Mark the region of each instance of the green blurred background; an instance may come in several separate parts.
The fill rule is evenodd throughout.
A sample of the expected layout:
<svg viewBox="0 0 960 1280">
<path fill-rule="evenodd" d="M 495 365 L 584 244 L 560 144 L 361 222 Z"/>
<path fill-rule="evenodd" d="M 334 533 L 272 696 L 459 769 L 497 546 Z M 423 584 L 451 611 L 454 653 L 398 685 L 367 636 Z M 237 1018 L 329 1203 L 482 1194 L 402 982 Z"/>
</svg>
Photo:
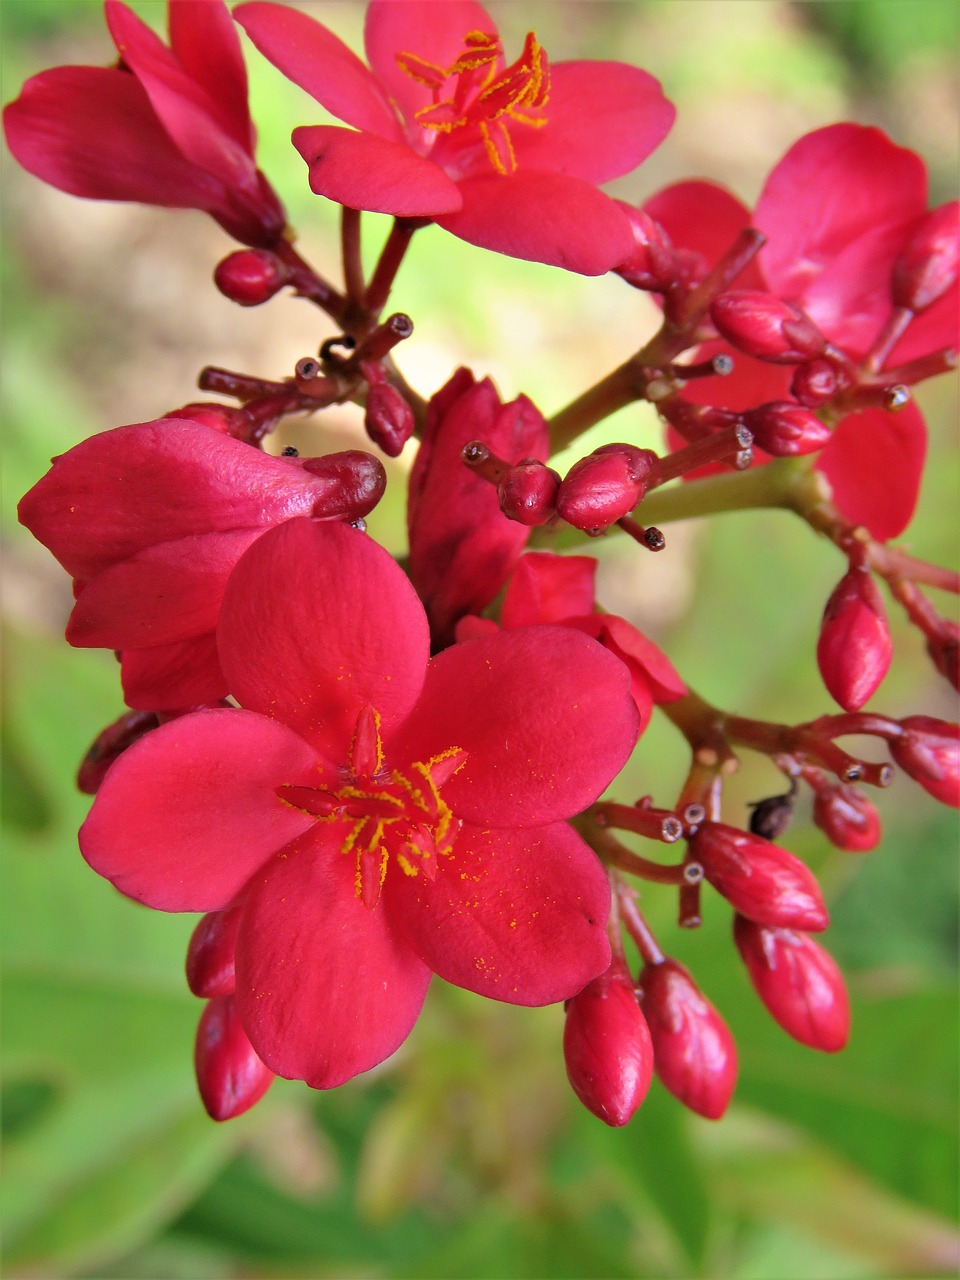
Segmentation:
<svg viewBox="0 0 960 1280">
<path fill-rule="evenodd" d="M 73 792 L 74 768 L 93 735 L 122 709 L 110 656 L 69 650 L 60 638 L 71 599 L 65 575 L 16 525 L 16 501 L 56 454 L 103 428 L 152 418 L 195 397 L 195 372 L 208 362 L 280 378 L 329 334 L 317 312 L 297 300 L 275 300 L 268 314 L 234 308 L 212 289 L 210 270 L 231 245 L 203 216 L 74 201 L 28 178 L 4 155 L 4 770 L 3 1017 L 6 1275 L 210 1279 L 233 1277 L 856 1277 L 952 1275 L 956 1268 L 957 822 L 904 777 L 879 799 L 887 838 L 872 856 L 831 853 L 803 810 L 787 842 L 820 873 L 835 917 L 826 941 L 849 975 L 855 1016 L 851 1047 L 836 1057 L 819 1056 L 789 1041 L 766 1017 L 734 959 L 727 909 L 714 897 L 698 934 L 678 934 L 667 894 L 651 890 L 643 903 L 665 946 L 686 962 L 735 1030 L 743 1063 L 736 1101 L 719 1125 L 687 1115 L 657 1084 L 628 1129 L 612 1132 L 579 1107 L 564 1080 L 560 1009 L 515 1010 L 436 983 L 407 1046 L 378 1071 L 328 1095 L 280 1081 L 252 1114 L 219 1128 L 201 1113 L 192 1078 L 191 1040 L 200 1005 L 185 992 L 181 960 L 194 919 L 151 913 L 124 900 L 82 865 L 74 835 L 88 803 Z M 953 0 L 562 0 L 492 5 L 510 53 L 533 26 L 552 57 L 623 57 L 661 77 L 680 114 L 667 144 L 615 191 L 636 200 L 685 175 L 715 178 L 752 202 L 774 162 L 801 132 L 843 118 L 878 124 L 929 160 L 933 200 L 950 199 L 956 188 L 958 14 Z M 716 704 L 772 719 L 799 720 L 829 709 L 812 660 L 821 605 L 842 569 L 836 554 L 784 515 L 752 513 L 668 528 L 668 550 L 654 558 L 611 538 L 589 548 L 603 558 L 601 601 L 661 639 L 680 668 Z M 417 325 L 400 359 L 414 386 L 429 393 L 462 361 L 495 376 L 505 398 L 526 390 L 550 413 L 635 349 L 654 325 L 649 303 L 614 279 L 594 281 L 485 255 L 431 229 L 417 239 L 393 300 Z M 288 131 L 323 114 L 250 52 L 262 165 L 286 198 L 308 258 L 336 276 L 336 213 L 309 193 Z M 2 0 L 5 101 L 38 69 L 112 57 L 97 5 L 81 0 Z M 915 554 L 951 563 L 958 547 L 957 382 L 946 378 L 922 391 L 934 455 L 908 541 Z M 893 616 L 898 658 L 877 703 L 889 713 L 955 715 L 955 704 L 924 658 L 918 637 Z M 670 726 L 654 723 L 617 794 L 670 800 L 683 776 L 684 750 Z M 316 452 L 362 443 L 358 411 L 345 409 L 288 429 L 284 437 Z M 742 824 L 748 804 L 778 787 L 771 767 L 749 757 L 728 790 L 726 818 Z M 402 466 L 394 465 L 392 491 L 371 527 L 393 550 L 402 551 Z M 359 48 L 361 4 L 304 5 Z M 656 442 L 656 423 L 635 408 L 605 426 L 606 437 Z M 159 27 L 163 6 L 142 2 L 135 7 Z M 384 229 L 371 219 L 370 252 Z"/>
</svg>

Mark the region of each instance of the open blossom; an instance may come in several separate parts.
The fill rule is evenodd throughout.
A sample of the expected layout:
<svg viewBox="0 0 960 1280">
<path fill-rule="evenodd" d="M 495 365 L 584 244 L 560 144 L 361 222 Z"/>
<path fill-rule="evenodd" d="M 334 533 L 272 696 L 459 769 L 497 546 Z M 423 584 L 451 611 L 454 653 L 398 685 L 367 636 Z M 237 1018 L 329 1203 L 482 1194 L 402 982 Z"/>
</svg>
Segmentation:
<svg viewBox="0 0 960 1280">
<path fill-rule="evenodd" d="M 624 213 L 596 187 L 632 170 L 661 142 L 673 122 L 674 108 L 664 99 L 658 83 L 644 71 L 618 62 L 573 61 L 552 65 L 535 36 L 529 32 L 519 57 L 508 64 L 494 22 L 475 0 L 372 0 L 366 14 L 365 43 L 369 68 L 327 29 L 304 14 L 281 5 L 254 0 L 235 9 L 237 19 L 263 54 L 347 127 L 319 125 L 296 128 L 292 140 L 309 167 L 311 189 L 346 206 L 412 218 L 429 218 L 465 241 L 516 257 L 545 262 L 589 275 L 606 272 L 629 253 L 633 235 Z"/>
<path fill-rule="evenodd" d="M 563 556 L 548 552 L 530 552 L 520 558 L 507 586 L 501 612 L 501 622 L 504 630 L 541 624 L 556 624 L 572 627 L 594 638 L 624 663 L 629 673 L 631 692 L 640 717 L 639 732 L 643 731 L 649 722 L 653 705 L 673 702 L 687 694 L 687 687 L 665 654 L 637 628 L 622 617 L 597 611 L 595 600 L 596 559 L 584 556 Z M 458 640 L 495 631 L 496 624 L 486 619 L 466 618 L 457 627 Z"/>
<path fill-rule="evenodd" d="M 76 600 L 67 629 L 67 641 L 80 647 L 104 647 L 121 652 L 126 701 L 140 710 L 171 710 L 220 700 L 228 692 L 216 650 L 214 632 L 227 578 L 243 551 L 270 526 L 297 516 L 353 520 L 370 512 L 384 491 L 385 473 L 373 456 L 354 450 L 313 459 L 277 458 L 201 424 L 189 420 L 163 419 L 98 433 L 55 459 L 49 472 L 20 500 L 19 519 L 74 577 Z"/>
<path fill-rule="evenodd" d="M 161 910 L 211 912 L 237 907 L 234 1008 L 256 1056 L 274 1073 L 330 1088 L 379 1063 L 403 1043 L 418 1015 L 431 974 L 492 998 L 529 1006 L 568 999 L 609 966 L 609 888 L 597 857 L 565 821 L 592 803 L 625 762 L 636 739 L 636 718 L 623 665 L 571 628 L 528 628 L 451 647 L 429 661 L 429 632 L 422 606 L 397 563 L 364 534 L 345 525 L 297 519 L 265 533 L 242 557 L 228 582 L 217 634 L 221 663 L 239 708 L 201 710 L 162 725 L 126 751 L 110 769 L 79 836 L 87 861 L 126 895 Z M 194 970 L 211 971 L 221 965 L 194 955 Z"/>
<path fill-rule="evenodd" d="M 725 306 L 732 308 L 761 291 L 802 312 L 831 344 L 859 366 L 894 314 L 898 264 L 928 219 L 926 171 L 919 155 L 895 145 L 878 129 L 844 122 L 814 131 L 794 144 L 771 171 L 753 213 L 725 189 L 708 182 L 686 181 L 665 189 L 646 202 L 643 210 L 666 230 L 674 247 L 699 264 L 692 274 L 703 275 L 748 224 L 767 237 L 759 255 L 737 280 Z M 829 479 L 840 512 L 882 540 L 899 535 L 907 525 L 915 506 L 926 449 L 926 427 L 917 407 L 911 402 L 895 413 L 871 406 L 846 414 L 818 459 L 817 468 Z M 685 398 L 737 410 L 788 398 L 795 367 L 755 361 L 741 345 L 730 377 L 688 383 Z M 956 277 L 940 271 L 942 288 L 927 290 L 932 302 L 912 320 L 884 362 L 886 369 L 957 344 L 958 294 Z M 954 215 L 940 235 L 960 236 L 960 221 Z M 700 349 L 701 359 L 729 347 L 712 343 Z M 810 365 L 807 381 L 820 363 L 828 375 L 835 367 L 829 360 Z"/>
<path fill-rule="evenodd" d="M 255 166 L 255 136 L 248 108 L 246 74 L 236 30 L 223 0 L 169 0 L 169 48 L 120 0 L 105 0 L 106 20 L 120 60 L 112 67 L 67 66 L 44 71 L 26 82 L 19 98 L 4 109 L 4 123 L 8 145 L 22 166 L 45 182 L 76 196 L 203 210 L 211 215 L 234 237 L 247 244 L 269 246 L 277 241 L 285 225 L 285 214 L 275 194 Z"/>
</svg>

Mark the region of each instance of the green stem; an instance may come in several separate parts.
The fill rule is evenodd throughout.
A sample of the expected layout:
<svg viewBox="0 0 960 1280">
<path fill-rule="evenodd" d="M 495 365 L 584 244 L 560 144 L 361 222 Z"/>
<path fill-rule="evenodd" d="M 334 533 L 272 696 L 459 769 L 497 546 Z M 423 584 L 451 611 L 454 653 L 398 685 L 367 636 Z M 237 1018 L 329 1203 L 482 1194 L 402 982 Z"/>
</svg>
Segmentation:
<svg viewBox="0 0 960 1280">
<path fill-rule="evenodd" d="M 807 459 L 782 458 L 748 470 L 712 476 L 656 491 L 645 498 L 638 510 L 644 521 L 659 526 L 665 523 L 733 511 L 764 508 L 784 508 L 796 510 L 807 505 L 814 494 L 820 499 L 824 496 L 818 474 L 811 470 Z"/>
</svg>

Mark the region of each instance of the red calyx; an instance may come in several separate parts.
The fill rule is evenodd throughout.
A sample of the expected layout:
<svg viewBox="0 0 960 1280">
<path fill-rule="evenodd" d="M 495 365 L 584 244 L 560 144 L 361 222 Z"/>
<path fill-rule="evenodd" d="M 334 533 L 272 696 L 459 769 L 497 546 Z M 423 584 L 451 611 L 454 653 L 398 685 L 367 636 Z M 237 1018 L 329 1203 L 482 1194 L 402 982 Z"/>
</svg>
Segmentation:
<svg viewBox="0 0 960 1280">
<path fill-rule="evenodd" d="M 832 784 L 828 783 L 816 789 L 813 807 L 814 822 L 837 848 L 850 852 L 867 852 L 877 847 L 882 834 L 880 817 L 876 808 L 866 796 L 847 784 Z"/>
<path fill-rule="evenodd" d="M 929 212 L 916 227 L 894 264 L 892 280 L 893 301 L 895 305 L 917 313 L 924 311 L 956 284 L 960 267 L 960 202 L 953 201 Z"/>
<path fill-rule="evenodd" d="M 208 999 L 216 997 L 232 995 L 235 989 L 234 951 L 240 918 L 240 907 L 209 913 L 201 918 L 192 935 L 188 947 L 186 961 L 186 974 L 188 986 L 194 995 Z"/>
<path fill-rule="evenodd" d="M 645 493 L 647 482 L 656 462 L 656 456 L 650 451 L 626 444 L 614 444 L 602 447 L 575 463 L 560 485 L 557 495 L 557 511 L 562 518 L 575 527 L 590 533 L 599 532 L 613 524 L 636 507 Z"/>
<path fill-rule="evenodd" d="M 744 416 L 745 424 L 752 434 L 756 445 L 773 456 L 802 456 L 822 449 L 830 441 L 832 434 L 830 428 L 807 409 L 798 404 L 788 401 L 776 401 L 764 404 L 747 412 Z"/>
<path fill-rule="evenodd" d="M 209 402 L 193 402 L 164 415 L 165 419 L 185 420 L 192 421 L 235 438 L 245 438 L 250 428 L 250 419 L 244 410 L 231 406 Z"/>
<path fill-rule="evenodd" d="M 545 523 L 556 514 L 556 501 L 561 482 L 559 474 L 536 459 L 524 459 L 506 471 L 499 481 L 497 488 L 501 511 L 509 518 L 527 526 L 537 526 Z"/>
<path fill-rule="evenodd" d="M 953 807 L 960 807 L 960 725 L 925 716 L 913 716 L 901 721 L 902 734 L 889 742 L 891 754 L 897 764 L 937 800 Z"/>
<path fill-rule="evenodd" d="M 197 1031 L 194 1062 L 199 1092 L 205 1108 L 213 1120 L 222 1121 L 234 1118 L 253 1107 L 265 1094 L 276 1077 L 255 1053 L 236 1012 L 233 996 L 226 996 L 210 1000 L 201 1016 Z"/>
<path fill-rule="evenodd" d="M 704 997 L 686 969 L 673 959 L 645 966 L 639 981 L 641 1005 L 653 1041 L 655 1071 L 664 1086 L 691 1110 L 709 1119 L 718 1119 L 725 1112 L 735 1088 L 738 1064 L 735 1044 L 729 1029 L 712 1004 Z"/>
<path fill-rule="evenodd" d="M 827 342 L 814 324 L 797 308 L 771 294 L 755 291 L 732 291 L 717 297 L 711 307 L 711 317 L 719 333 L 738 349 L 758 359 L 775 363 L 800 363 L 820 354 Z"/>
<path fill-rule="evenodd" d="M 653 1073 L 654 1055 L 650 1032 L 636 998 L 631 978 L 622 961 L 615 958 L 610 968 L 567 1002 L 563 1044 L 567 1075 L 576 1094 L 585 1107 L 611 1127 L 623 1126 L 628 1122 L 646 1096 Z"/>
<path fill-rule="evenodd" d="M 646 213 L 623 202 L 617 201 L 629 220 L 634 238 L 634 247 L 629 257 L 615 269 L 617 274 L 633 287 L 643 290 L 663 291 L 673 283 L 676 275 L 675 256 L 668 236 L 662 226 Z"/>
<path fill-rule="evenodd" d="M 851 385 L 851 378 L 849 372 L 827 357 L 818 357 L 798 366 L 791 382 L 790 391 L 802 405 L 814 409 L 824 404 Z"/>
<path fill-rule="evenodd" d="M 275 254 L 266 249 L 243 249 L 231 253 L 218 264 L 214 273 L 214 280 L 217 287 L 224 296 L 240 305 L 249 307 L 259 305 L 269 300 L 287 283 L 289 278 L 287 268 Z"/>
<path fill-rule="evenodd" d="M 817 646 L 817 660 L 821 676 L 829 693 L 846 712 L 857 712 L 871 697 L 884 679 L 890 664 L 893 648 L 881 594 L 867 569 L 853 566 L 843 577 L 826 603 Z"/>
<path fill-rule="evenodd" d="M 773 1018 L 788 1034 L 801 1043 L 824 1052 L 835 1052 L 843 1048 L 849 1036 L 850 1020 L 849 1000 L 842 974 L 833 958 L 805 933 L 790 929 L 764 927 L 738 915 L 734 922 L 734 938 L 754 988 Z"/>
<path fill-rule="evenodd" d="M 820 931 L 827 927 L 829 917 L 816 879 L 805 864 L 788 851 L 766 840 L 721 823 L 707 821 L 701 824 L 689 843 L 690 856 L 702 865 L 705 877 L 739 913 L 761 924 L 776 927 Z"/>
</svg>

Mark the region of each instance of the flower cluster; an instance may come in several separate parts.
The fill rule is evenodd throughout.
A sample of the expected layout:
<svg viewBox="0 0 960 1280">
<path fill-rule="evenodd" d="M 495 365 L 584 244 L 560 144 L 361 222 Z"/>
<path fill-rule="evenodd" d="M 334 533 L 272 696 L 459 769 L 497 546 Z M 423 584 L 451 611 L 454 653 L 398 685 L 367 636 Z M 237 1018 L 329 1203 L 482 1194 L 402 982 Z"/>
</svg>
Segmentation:
<svg viewBox="0 0 960 1280">
<path fill-rule="evenodd" d="M 127 711 L 98 735 L 80 768 L 79 786 L 95 798 L 79 837 L 83 858 L 127 897 L 160 911 L 201 913 L 186 959 L 189 989 L 203 1001 L 194 1060 L 203 1105 L 219 1121 L 253 1107 L 278 1075 L 331 1089 L 386 1060 L 412 1032 L 432 977 L 517 1006 L 566 1003 L 563 1055 L 576 1096 L 608 1125 L 626 1124 L 656 1077 L 690 1110 L 717 1119 L 735 1092 L 738 1054 L 729 1027 L 681 961 L 663 951 L 641 910 L 637 883 L 676 894 L 680 924 L 696 928 L 705 887 L 727 902 L 745 974 L 776 1023 L 802 1044 L 832 1053 L 847 1042 L 851 1008 L 839 968 L 814 936 L 828 928 L 829 910 L 812 871 L 778 842 L 807 786 L 815 823 L 836 847 L 859 854 L 879 844 L 881 816 L 860 786 L 886 787 L 894 769 L 847 753 L 837 739 L 870 736 L 939 803 L 960 805 L 960 727 L 923 712 L 898 718 L 868 708 L 894 659 L 882 584 L 921 634 L 936 670 L 957 686 L 959 628 L 928 599 L 929 588 L 957 592 L 958 576 L 890 544 L 910 523 L 923 470 L 927 435 L 909 387 L 955 366 L 960 232 L 957 202 L 928 212 L 923 162 L 873 128 L 841 123 L 802 137 L 772 170 L 754 211 L 709 182 L 681 181 L 632 208 L 599 189 L 638 166 L 666 137 L 675 112 L 649 73 L 621 62 L 554 62 L 532 31 L 511 54 L 476 0 L 370 0 L 363 61 L 316 19 L 278 3 L 169 0 L 169 48 L 118 0 L 105 0 L 116 63 L 42 71 L 4 111 L 9 149 L 29 172 L 73 195 L 203 210 L 240 243 L 213 271 L 220 293 L 248 308 L 292 289 L 334 326 L 280 379 L 206 366 L 198 386 L 213 397 L 93 436 L 62 455 L 20 502 L 20 519 L 74 580 L 68 643 L 117 651 Z M 636 623 L 601 606 L 590 539 L 627 535 L 636 551 L 670 552 L 662 523 L 757 505 L 788 509 L 836 547 L 844 564 L 810 657 L 840 711 L 794 725 L 748 718 L 709 704 Z M 395 350 L 414 333 L 409 316 L 386 310 L 393 282 L 419 230 L 431 223 L 480 248 L 593 276 L 612 271 L 659 302 L 663 323 L 644 346 L 550 419 L 525 395 L 504 403 L 492 381 L 461 367 L 427 396 L 403 377 Z M 291 135 L 313 192 L 340 207 L 344 281 L 331 284 L 298 252 L 279 199 L 257 166 L 237 22 L 262 55 L 343 124 L 301 123 Z M 607 797 L 655 713 L 673 724 L 690 747 L 690 768 L 668 805 Z M 361 406 L 366 447 L 306 456 L 268 445 L 282 420 L 349 403 Z M 639 399 L 654 404 L 665 426 L 662 452 L 628 440 L 598 446 L 560 473 L 553 459 L 591 426 Z M 742 748 L 770 757 L 788 789 L 756 805 L 744 829 L 724 819 L 722 791 Z M 365 528 L 388 483 L 379 455 L 407 460 L 407 553 L 399 563 Z M 364 210 L 393 216 L 376 268 L 365 275 L 359 245 Z"/>
</svg>

